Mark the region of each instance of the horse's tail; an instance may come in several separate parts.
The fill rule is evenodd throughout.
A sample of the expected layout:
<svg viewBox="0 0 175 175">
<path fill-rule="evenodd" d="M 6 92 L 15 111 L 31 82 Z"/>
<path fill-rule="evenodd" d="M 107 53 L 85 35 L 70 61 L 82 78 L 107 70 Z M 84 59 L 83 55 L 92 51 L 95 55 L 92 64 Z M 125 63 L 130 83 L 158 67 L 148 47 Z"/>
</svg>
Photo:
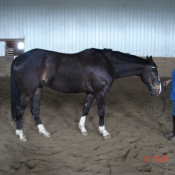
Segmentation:
<svg viewBox="0 0 175 175">
<path fill-rule="evenodd" d="M 14 73 L 13 66 L 15 62 L 15 61 L 17 58 L 14 60 L 13 61 L 11 67 L 11 76 L 10 80 L 11 86 L 11 116 L 13 121 L 15 121 L 16 117 L 16 105 L 19 104 L 20 97 L 20 93 L 16 82 Z"/>
</svg>

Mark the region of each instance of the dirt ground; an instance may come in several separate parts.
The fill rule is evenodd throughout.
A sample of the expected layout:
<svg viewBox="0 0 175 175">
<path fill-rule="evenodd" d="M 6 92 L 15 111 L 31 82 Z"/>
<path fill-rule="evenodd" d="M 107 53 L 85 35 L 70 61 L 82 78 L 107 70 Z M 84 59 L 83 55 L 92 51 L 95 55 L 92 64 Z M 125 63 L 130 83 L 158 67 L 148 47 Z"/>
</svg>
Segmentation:
<svg viewBox="0 0 175 175">
<path fill-rule="evenodd" d="M 81 135 L 78 128 L 78 123 L 82 113 L 82 109 L 85 98 L 85 93 L 75 94 L 68 94 L 60 93 L 44 87 L 41 100 L 41 118 L 44 125 L 47 130 L 52 133 L 52 137 L 49 138 L 39 135 L 29 108 L 27 108 L 23 117 L 23 130 L 28 140 L 27 142 L 21 142 L 15 134 L 15 124 L 11 125 L 10 102 L 10 89 L 9 78 L 0 78 L 0 175 L 85 175 L 148 175 L 175 175 L 175 144 L 163 136 L 167 132 L 172 131 L 171 102 L 169 98 L 170 87 L 167 88 L 167 100 L 165 112 L 161 118 L 156 119 L 151 116 L 150 111 L 150 93 L 146 86 L 141 81 L 139 77 L 129 77 L 116 80 L 107 96 L 106 103 L 106 108 L 105 125 L 107 130 L 113 138 L 104 140 L 98 131 L 98 119 L 96 101 L 94 101 L 86 121 L 86 125 L 89 135 L 85 136 Z M 154 98 L 155 114 L 157 115 L 162 111 L 164 88 L 160 96 Z M 162 82 L 169 78 L 161 78 Z"/>
</svg>

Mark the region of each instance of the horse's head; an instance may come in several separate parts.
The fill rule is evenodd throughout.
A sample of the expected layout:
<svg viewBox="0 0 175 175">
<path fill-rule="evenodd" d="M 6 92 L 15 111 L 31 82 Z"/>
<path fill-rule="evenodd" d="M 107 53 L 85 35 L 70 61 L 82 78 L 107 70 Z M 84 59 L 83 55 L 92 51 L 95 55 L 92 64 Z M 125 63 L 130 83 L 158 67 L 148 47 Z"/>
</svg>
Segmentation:
<svg viewBox="0 0 175 175">
<path fill-rule="evenodd" d="M 141 80 L 144 82 L 151 92 L 152 95 L 157 96 L 161 93 L 161 86 L 160 77 L 159 77 L 156 64 L 153 62 L 152 57 L 153 56 L 148 57 L 147 55 L 147 59 L 149 60 L 150 65 L 147 65 L 145 69 L 142 72 L 141 76 Z"/>
</svg>

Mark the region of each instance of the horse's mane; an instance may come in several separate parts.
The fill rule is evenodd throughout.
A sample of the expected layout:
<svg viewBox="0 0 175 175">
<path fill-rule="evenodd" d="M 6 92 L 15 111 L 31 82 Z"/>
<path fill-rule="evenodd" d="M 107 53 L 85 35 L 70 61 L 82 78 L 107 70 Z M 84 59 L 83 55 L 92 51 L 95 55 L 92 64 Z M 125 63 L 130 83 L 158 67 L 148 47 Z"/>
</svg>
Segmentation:
<svg viewBox="0 0 175 175">
<path fill-rule="evenodd" d="M 126 53 L 123 53 L 119 51 L 113 51 L 112 49 L 108 49 L 106 48 L 102 49 L 90 48 L 92 49 L 87 49 L 87 51 L 94 51 L 98 54 L 104 54 L 104 53 L 108 54 L 112 57 L 114 57 L 119 60 L 131 63 L 134 63 L 148 65 L 152 65 L 156 66 L 156 65 L 153 60 L 152 57 L 151 57 L 147 59 L 142 58 L 137 56 Z"/>
<path fill-rule="evenodd" d="M 146 64 L 150 64 L 151 62 L 154 63 L 152 59 L 150 60 L 151 59 L 146 59 L 133 55 L 131 55 L 127 53 L 123 53 L 118 51 L 114 51 L 111 49 L 103 49 L 104 52 L 106 52 L 110 53 L 111 56 L 116 58 L 117 59 L 122 60 L 120 61 L 125 61 L 131 63 Z"/>
</svg>

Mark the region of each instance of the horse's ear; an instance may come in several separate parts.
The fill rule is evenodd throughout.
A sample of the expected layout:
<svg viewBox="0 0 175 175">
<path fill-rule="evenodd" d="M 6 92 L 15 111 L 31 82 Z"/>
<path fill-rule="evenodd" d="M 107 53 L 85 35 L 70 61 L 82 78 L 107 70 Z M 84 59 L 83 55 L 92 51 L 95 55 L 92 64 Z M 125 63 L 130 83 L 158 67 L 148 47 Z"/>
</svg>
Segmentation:
<svg viewBox="0 0 175 175">
<path fill-rule="evenodd" d="M 151 55 L 150 57 L 148 57 L 150 63 L 153 63 L 153 60 Z"/>
</svg>

